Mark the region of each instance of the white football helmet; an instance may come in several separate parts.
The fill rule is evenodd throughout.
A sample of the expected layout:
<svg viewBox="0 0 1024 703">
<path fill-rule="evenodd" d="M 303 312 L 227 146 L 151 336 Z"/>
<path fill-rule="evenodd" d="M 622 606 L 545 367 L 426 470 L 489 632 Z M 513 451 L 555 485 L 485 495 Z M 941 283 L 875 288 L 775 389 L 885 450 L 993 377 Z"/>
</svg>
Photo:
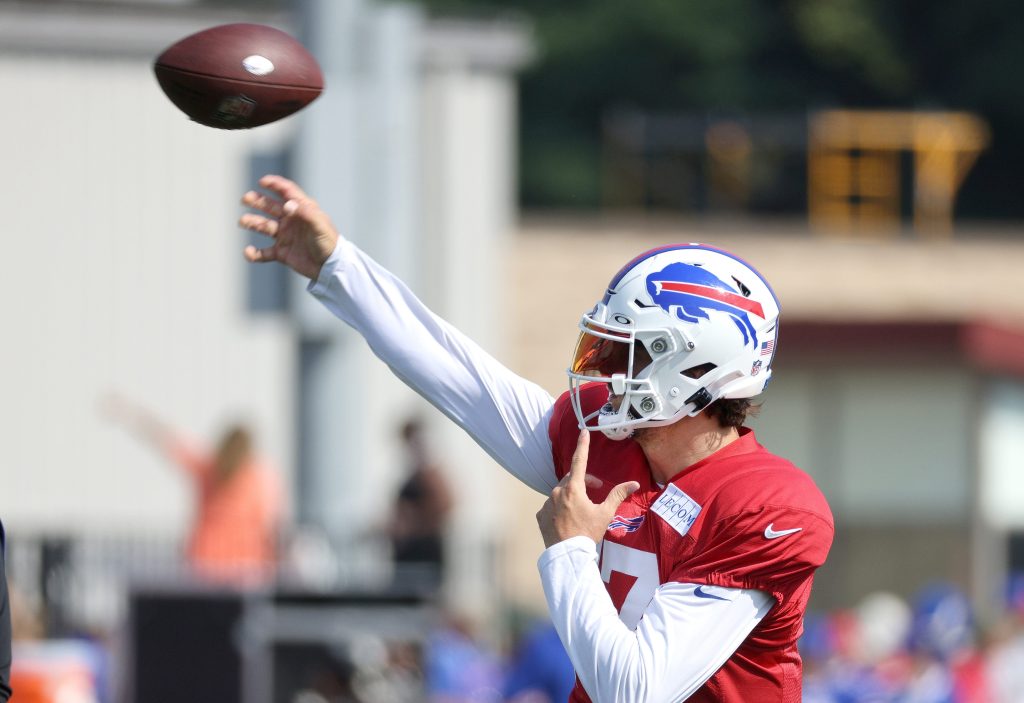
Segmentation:
<svg viewBox="0 0 1024 703">
<path fill-rule="evenodd" d="M 635 428 L 670 424 L 685 416 L 695 416 L 718 398 L 747 398 L 760 394 L 769 381 L 778 331 L 779 304 L 768 282 L 747 263 L 724 251 L 700 244 L 679 244 L 651 250 L 632 260 L 613 277 L 603 298 L 579 323 L 581 332 L 569 370 L 571 398 L 581 429 L 601 430 L 612 439 L 628 438 Z M 584 414 L 580 392 L 588 381 L 608 384 L 609 402 L 595 412 Z"/>
</svg>

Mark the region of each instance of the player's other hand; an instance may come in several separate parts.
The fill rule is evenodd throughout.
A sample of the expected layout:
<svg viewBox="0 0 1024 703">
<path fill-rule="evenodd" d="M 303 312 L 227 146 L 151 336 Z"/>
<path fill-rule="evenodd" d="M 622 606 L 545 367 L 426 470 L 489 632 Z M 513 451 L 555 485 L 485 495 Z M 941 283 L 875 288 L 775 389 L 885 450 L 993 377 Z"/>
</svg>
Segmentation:
<svg viewBox="0 0 1024 703">
<path fill-rule="evenodd" d="M 551 495 L 537 514 L 538 523 L 546 547 L 576 536 L 586 536 L 598 542 L 602 539 L 619 506 L 625 499 L 639 488 L 639 483 L 632 481 L 621 483 L 613 488 L 602 503 L 593 503 L 588 496 L 586 489 L 586 469 L 588 457 L 590 435 L 588 430 L 582 430 L 573 457 L 570 471 L 552 491 Z"/>
<path fill-rule="evenodd" d="M 314 279 L 318 276 L 320 269 L 335 248 L 339 235 L 328 217 L 312 199 L 294 182 L 278 175 L 266 175 L 259 180 L 259 185 L 273 195 L 249 190 L 242 198 L 242 203 L 263 214 L 244 213 L 239 220 L 240 227 L 269 236 L 274 241 L 264 249 L 248 245 L 243 252 L 250 262 L 278 261 L 304 276 Z"/>
</svg>

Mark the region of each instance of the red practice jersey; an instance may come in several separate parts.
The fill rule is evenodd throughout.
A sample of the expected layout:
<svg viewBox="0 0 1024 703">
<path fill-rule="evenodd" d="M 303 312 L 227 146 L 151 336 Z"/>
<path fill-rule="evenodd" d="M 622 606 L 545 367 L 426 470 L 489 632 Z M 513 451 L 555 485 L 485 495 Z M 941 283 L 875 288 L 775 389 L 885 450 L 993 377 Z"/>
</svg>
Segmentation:
<svg viewBox="0 0 1024 703">
<path fill-rule="evenodd" d="M 602 542 L 600 569 L 609 593 L 625 625 L 635 628 L 660 584 L 675 582 L 760 590 L 774 596 L 775 604 L 730 658 L 689 700 L 698 702 L 759 703 L 800 703 L 802 667 L 797 644 L 815 570 L 824 563 L 833 539 L 833 517 L 825 499 L 808 474 L 759 445 L 752 431 L 742 428 L 739 439 L 706 458 L 679 471 L 664 488 L 655 483 L 641 448 L 632 440 L 614 441 L 595 431 L 591 436 L 588 472 L 604 481 L 600 491 L 591 491 L 591 499 L 602 500 L 612 487 L 628 480 L 638 481 L 641 487 L 620 506 Z M 566 392 L 557 400 L 549 428 L 557 477 L 568 473 L 579 433 L 577 419 Z M 607 401 L 607 387 L 594 383 L 582 389 L 583 412 L 588 415 Z M 570 699 L 571 703 L 591 702 L 579 681 Z"/>
</svg>

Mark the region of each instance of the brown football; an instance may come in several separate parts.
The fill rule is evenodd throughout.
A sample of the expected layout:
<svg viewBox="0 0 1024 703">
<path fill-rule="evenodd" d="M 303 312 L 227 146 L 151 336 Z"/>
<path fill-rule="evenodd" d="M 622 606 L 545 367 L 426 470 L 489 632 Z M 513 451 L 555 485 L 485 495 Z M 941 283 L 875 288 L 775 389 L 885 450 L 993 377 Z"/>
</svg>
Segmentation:
<svg viewBox="0 0 1024 703">
<path fill-rule="evenodd" d="M 323 76 L 317 61 L 301 43 L 287 33 L 266 25 L 238 23 L 216 26 L 186 37 L 167 48 L 154 62 L 154 70 L 160 86 L 172 103 L 198 123 L 220 129 L 245 129 L 273 122 L 296 112 L 315 100 L 323 90 Z"/>
</svg>

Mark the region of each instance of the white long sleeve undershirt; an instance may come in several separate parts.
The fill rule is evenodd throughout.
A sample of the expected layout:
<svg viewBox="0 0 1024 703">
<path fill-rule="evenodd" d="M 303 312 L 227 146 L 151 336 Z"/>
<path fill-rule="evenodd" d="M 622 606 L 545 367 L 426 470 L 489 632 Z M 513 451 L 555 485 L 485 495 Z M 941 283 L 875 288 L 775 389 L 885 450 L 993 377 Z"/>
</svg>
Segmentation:
<svg viewBox="0 0 1024 703">
<path fill-rule="evenodd" d="M 686 700 L 722 666 L 774 604 L 774 599 L 762 591 L 670 582 L 660 585 L 634 631 L 623 623 L 608 594 L 597 565 L 598 553 L 594 541 L 586 537 L 575 537 L 551 546 L 541 555 L 538 564 L 551 617 L 582 684 L 594 703 L 668 703 Z"/>
<path fill-rule="evenodd" d="M 548 430 L 554 400 L 547 391 L 510 371 L 453 326 L 430 311 L 405 284 L 347 240 L 341 239 L 314 282 L 308 288 L 331 312 L 363 336 L 372 350 L 399 378 L 459 425 L 492 457 L 519 480 L 545 495 L 557 484 Z"/>
<path fill-rule="evenodd" d="M 545 495 L 557 484 L 548 429 L 554 401 L 548 392 L 510 371 L 418 300 L 406 285 L 347 240 L 342 239 L 307 289 L 337 317 L 355 329 L 397 376 L 465 430 L 493 458 L 517 478 Z M 696 584 L 661 584 L 635 630 L 630 630 L 620 619 L 600 577 L 594 541 L 578 536 L 552 546 L 541 555 L 539 567 L 552 618 L 584 686 L 595 703 L 607 701 L 683 701 L 723 664 L 771 607 L 771 596 L 756 590 L 715 588 L 714 592 L 727 600 L 695 597 Z"/>
</svg>

